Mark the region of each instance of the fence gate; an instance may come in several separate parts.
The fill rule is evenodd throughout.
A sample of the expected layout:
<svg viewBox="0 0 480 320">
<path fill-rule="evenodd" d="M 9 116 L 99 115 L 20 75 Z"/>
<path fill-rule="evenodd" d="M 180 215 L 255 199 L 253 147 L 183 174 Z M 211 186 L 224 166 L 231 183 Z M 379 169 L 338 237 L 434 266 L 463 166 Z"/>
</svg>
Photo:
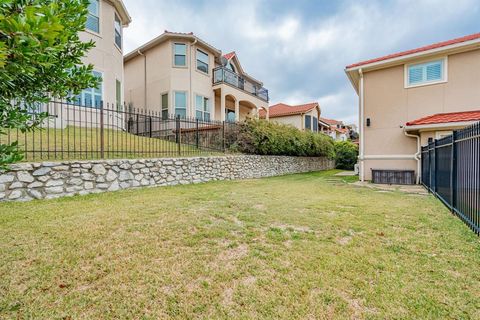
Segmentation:
<svg viewBox="0 0 480 320">
<path fill-rule="evenodd" d="M 422 170 L 421 177 L 422 183 L 425 187 L 442 201 L 448 208 L 468 225 L 476 234 L 480 234 L 480 122 L 461 130 L 454 131 L 452 135 L 431 142 L 426 146 L 422 147 Z"/>
</svg>

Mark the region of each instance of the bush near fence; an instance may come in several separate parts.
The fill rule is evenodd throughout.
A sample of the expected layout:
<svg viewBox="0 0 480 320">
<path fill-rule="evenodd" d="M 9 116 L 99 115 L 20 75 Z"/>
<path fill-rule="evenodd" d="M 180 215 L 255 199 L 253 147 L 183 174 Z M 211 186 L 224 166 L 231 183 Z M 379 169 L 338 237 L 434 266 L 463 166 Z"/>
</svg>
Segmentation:
<svg viewBox="0 0 480 320">
<path fill-rule="evenodd" d="M 232 148 L 241 152 L 249 154 L 270 155 L 301 156 L 325 156 L 331 159 L 334 157 L 334 147 L 333 140 L 327 135 L 306 131 L 301 131 L 292 126 L 286 125 L 260 120 L 251 119 L 239 125 L 236 142 L 232 144 Z"/>
</svg>

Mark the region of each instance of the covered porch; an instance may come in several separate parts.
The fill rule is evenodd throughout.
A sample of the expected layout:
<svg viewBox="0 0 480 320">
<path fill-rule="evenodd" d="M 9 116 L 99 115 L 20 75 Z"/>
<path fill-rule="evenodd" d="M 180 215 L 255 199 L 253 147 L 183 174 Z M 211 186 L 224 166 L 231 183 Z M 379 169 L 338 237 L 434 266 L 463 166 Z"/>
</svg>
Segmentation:
<svg viewBox="0 0 480 320">
<path fill-rule="evenodd" d="M 241 91 L 226 84 L 221 84 L 214 87 L 215 98 L 214 105 L 214 118 L 222 121 L 237 122 L 252 118 L 258 118 L 259 112 L 262 108 L 268 113 L 268 102 L 258 98 L 245 92 Z"/>
</svg>

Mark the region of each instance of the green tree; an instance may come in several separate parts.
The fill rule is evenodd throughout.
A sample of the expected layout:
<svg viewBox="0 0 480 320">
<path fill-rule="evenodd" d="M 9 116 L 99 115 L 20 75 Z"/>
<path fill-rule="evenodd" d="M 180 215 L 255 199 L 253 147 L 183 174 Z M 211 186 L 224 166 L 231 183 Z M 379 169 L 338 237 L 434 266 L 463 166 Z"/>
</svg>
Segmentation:
<svg viewBox="0 0 480 320">
<path fill-rule="evenodd" d="M 89 0 L 0 0 L 0 137 L 5 134 L 8 129 L 18 129 L 23 132 L 31 131 L 40 126 L 47 115 L 45 113 L 31 114 L 31 109 L 54 98 L 62 98 L 80 93 L 85 88 L 98 86 L 99 80 L 92 75 L 93 65 L 82 65 L 81 58 L 94 46 L 93 42 L 81 42 L 78 33 L 84 29 L 88 12 Z M 17 149 L 17 141 L 10 144 L 0 144 L 0 169 L 5 169 L 8 164 L 21 160 L 23 156 Z M 29 106 L 29 110 L 24 106 Z"/>
<path fill-rule="evenodd" d="M 336 168 L 340 169 L 349 170 L 353 170 L 354 166 L 357 162 L 358 154 L 358 146 L 350 141 L 339 141 L 335 143 L 335 156 Z"/>
</svg>

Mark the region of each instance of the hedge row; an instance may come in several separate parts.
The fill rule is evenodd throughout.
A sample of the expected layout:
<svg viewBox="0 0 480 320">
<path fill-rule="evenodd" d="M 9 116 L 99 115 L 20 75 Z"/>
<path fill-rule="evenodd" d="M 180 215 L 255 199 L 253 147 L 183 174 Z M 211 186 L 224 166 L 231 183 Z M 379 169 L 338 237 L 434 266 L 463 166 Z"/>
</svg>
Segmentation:
<svg viewBox="0 0 480 320">
<path fill-rule="evenodd" d="M 249 154 L 270 155 L 305 156 L 325 156 L 331 158 L 335 157 L 334 145 L 333 141 L 329 136 L 306 131 L 301 131 L 292 126 L 280 124 L 271 121 L 257 120 L 248 120 L 240 125 L 235 142 L 231 147 L 235 150 L 240 152 Z"/>
</svg>

